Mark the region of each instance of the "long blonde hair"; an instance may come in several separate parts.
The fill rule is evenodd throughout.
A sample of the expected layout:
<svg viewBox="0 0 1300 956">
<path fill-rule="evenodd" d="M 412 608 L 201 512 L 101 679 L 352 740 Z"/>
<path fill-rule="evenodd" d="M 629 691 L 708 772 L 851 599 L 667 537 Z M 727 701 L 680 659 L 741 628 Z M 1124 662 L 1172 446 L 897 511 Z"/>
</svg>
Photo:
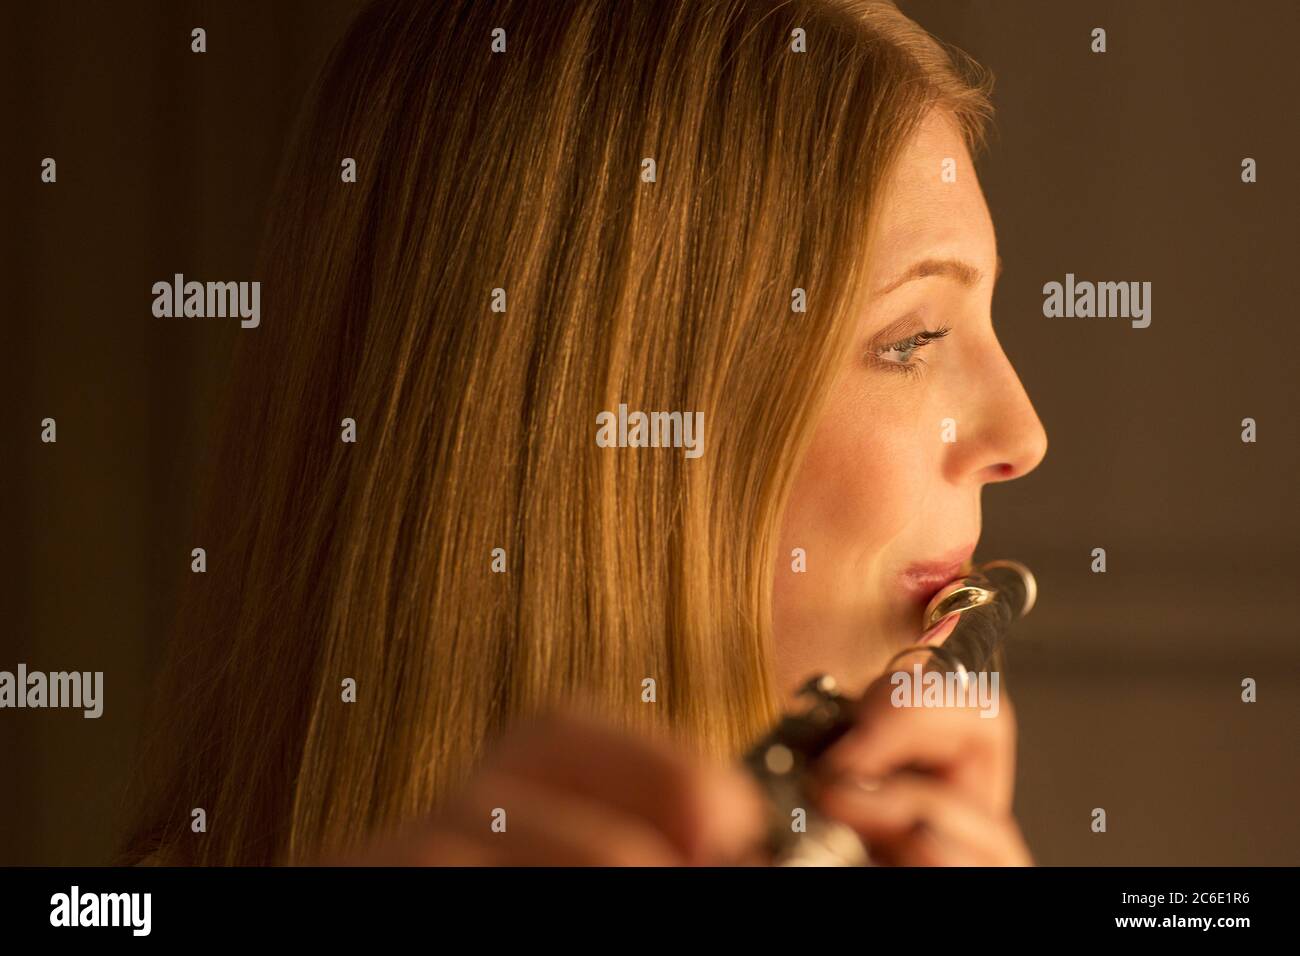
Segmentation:
<svg viewBox="0 0 1300 956">
<path fill-rule="evenodd" d="M 862 0 L 677 0 L 663 3 L 396 0 L 369 5 L 336 47 L 300 121 L 279 180 L 259 271 L 265 293 L 262 326 L 240 332 L 224 441 L 212 457 L 206 575 L 191 575 L 141 783 L 145 794 L 124 861 L 161 848 L 180 863 L 287 863 L 354 846 L 373 831 L 435 810 L 511 722 L 581 693 L 625 728 L 659 728 L 709 758 L 732 759 L 777 715 L 769 649 L 776 534 L 787 491 L 847 338 L 862 284 L 872 213 L 898 149 L 931 107 L 949 109 L 975 144 L 988 108 L 984 75 L 885 3 Z M 618 407 L 704 412 L 706 450 L 598 448 L 595 416 Z M 206 833 L 190 830 L 195 808 L 206 811 Z M 792 311 L 793 289 L 806 291 L 806 312 Z M 341 441 L 344 418 L 354 419 L 356 442 Z M 357 164 L 354 184 L 339 174 L 347 157 Z M 355 703 L 341 700 L 346 678 L 355 680 Z M 494 29 L 504 29 L 505 52 L 492 52 Z"/>
</svg>

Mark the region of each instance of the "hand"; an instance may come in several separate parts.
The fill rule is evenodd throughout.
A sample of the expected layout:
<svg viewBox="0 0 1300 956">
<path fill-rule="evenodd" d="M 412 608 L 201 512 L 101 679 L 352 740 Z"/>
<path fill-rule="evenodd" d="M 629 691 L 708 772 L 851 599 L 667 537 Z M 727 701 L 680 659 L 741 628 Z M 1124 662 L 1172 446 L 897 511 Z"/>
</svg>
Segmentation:
<svg viewBox="0 0 1300 956">
<path fill-rule="evenodd" d="M 592 718 L 569 712 L 520 728 L 505 737 L 468 784 L 435 819 L 379 843 L 349 863 L 364 865 L 464 865 L 625 866 L 717 865 L 741 861 L 761 839 L 765 819 L 759 789 L 738 770 L 703 766 L 658 742 L 611 731 Z M 496 810 L 505 810 L 505 832 L 494 832 L 492 824 Z"/>
<path fill-rule="evenodd" d="M 1010 702 L 1003 693 L 997 715 L 989 719 L 972 707 L 896 707 L 891 703 L 891 671 L 872 684 L 860 700 L 855 727 L 824 754 L 818 764 L 812 792 L 823 812 L 853 827 L 870 845 L 873 859 L 886 864 L 912 866 L 955 865 L 1032 865 L 1032 859 L 1011 812 L 1015 761 L 1015 718 Z M 900 669 L 912 667 L 910 659 Z"/>
</svg>

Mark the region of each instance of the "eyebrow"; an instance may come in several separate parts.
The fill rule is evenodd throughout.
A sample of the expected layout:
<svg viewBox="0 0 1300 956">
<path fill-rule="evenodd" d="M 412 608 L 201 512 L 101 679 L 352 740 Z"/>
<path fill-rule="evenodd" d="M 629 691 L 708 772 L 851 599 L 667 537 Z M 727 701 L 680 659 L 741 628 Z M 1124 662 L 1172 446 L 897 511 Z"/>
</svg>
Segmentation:
<svg viewBox="0 0 1300 956">
<path fill-rule="evenodd" d="M 910 281 L 935 276 L 953 278 L 965 287 L 973 287 L 981 281 L 984 275 L 982 271 L 968 262 L 956 259 L 924 259 L 915 263 L 889 283 L 877 291 L 876 295 L 883 295 Z M 994 278 L 995 282 L 1002 272 L 1002 260 L 999 255 Z"/>
</svg>

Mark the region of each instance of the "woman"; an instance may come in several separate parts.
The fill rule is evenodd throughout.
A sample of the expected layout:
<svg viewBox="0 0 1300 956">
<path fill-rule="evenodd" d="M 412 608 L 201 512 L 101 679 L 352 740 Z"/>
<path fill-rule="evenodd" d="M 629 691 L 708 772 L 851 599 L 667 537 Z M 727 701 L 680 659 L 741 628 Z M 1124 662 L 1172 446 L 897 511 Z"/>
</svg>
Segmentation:
<svg viewBox="0 0 1300 956">
<path fill-rule="evenodd" d="M 890 5 L 864 0 L 430 3 L 396 0 L 369 5 L 334 52 L 291 147 L 265 248 L 263 324 L 242 339 L 205 531 L 210 570 L 194 580 L 168 673 L 140 819 L 127 858 L 168 863 L 680 863 L 759 862 L 760 801 L 734 763 L 816 671 L 859 693 L 916 634 L 924 601 L 969 558 L 980 530 L 980 487 L 1029 472 L 1045 452 L 1045 435 L 991 328 L 990 302 L 998 265 L 993 229 L 969 156 L 988 111 L 984 83 Z M 1030 859 L 1010 814 L 1015 736 L 1008 706 L 992 721 L 965 711 L 893 709 L 877 680 L 854 729 L 822 762 L 818 804 L 868 839 L 880 860 L 908 864 L 1025 863 Z M 619 406 L 703 423 L 691 449 L 596 440 Z"/>
</svg>

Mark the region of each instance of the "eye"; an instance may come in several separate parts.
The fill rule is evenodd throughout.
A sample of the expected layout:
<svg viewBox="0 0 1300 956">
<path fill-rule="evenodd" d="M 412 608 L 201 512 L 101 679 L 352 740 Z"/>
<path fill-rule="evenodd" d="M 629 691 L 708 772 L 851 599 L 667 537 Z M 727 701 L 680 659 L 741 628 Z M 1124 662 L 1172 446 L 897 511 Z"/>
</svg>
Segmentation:
<svg viewBox="0 0 1300 956">
<path fill-rule="evenodd" d="M 946 336 L 950 330 L 949 326 L 938 329 L 921 331 L 901 340 L 873 350 L 871 354 L 880 363 L 898 371 L 915 372 L 920 370 L 916 367 L 924 363 L 914 354 L 929 343 Z"/>
</svg>

